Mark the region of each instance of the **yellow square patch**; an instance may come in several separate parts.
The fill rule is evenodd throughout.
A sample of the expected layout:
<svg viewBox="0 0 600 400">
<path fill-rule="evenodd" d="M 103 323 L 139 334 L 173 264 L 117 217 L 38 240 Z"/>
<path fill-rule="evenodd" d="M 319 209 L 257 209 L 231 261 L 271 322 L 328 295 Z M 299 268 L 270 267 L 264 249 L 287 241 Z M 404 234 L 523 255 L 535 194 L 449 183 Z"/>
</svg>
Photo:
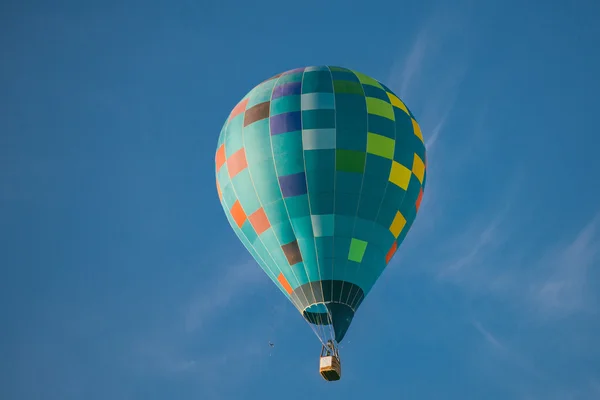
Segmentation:
<svg viewBox="0 0 600 400">
<path fill-rule="evenodd" d="M 413 174 L 415 175 L 422 185 L 424 176 L 425 170 L 425 166 L 423 162 L 419 156 L 415 153 L 414 156 L 413 164 L 412 169 Z"/>
<path fill-rule="evenodd" d="M 390 101 L 393 106 L 401 109 L 408 115 L 410 115 L 407 108 L 404 104 L 398 97 L 391 93 L 387 92 L 388 97 Z"/>
<path fill-rule="evenodd" d="M 406 220 L 404 216 L 398 211 L 395 216 L 393 221 L 389 229 L 396 239 L 397 239 L 400 234 L 406 223 Z"/>
<path fill-rule="evenodd" d="M 407 190 L 411 175 L 411 171 L 407 168 L 401 164 L 393 160 L 389 177 L 389 181 L 393 183 L 403 189 Z"/>
<path fill-rule="evenodd" d="M 424 137 L 423 139 L 422 133 L 420 127 L 416 121 L 417 120 L 415 120 L 411 118 L 413 127 L 414 134 L 424 143 Z"/>
</svg>

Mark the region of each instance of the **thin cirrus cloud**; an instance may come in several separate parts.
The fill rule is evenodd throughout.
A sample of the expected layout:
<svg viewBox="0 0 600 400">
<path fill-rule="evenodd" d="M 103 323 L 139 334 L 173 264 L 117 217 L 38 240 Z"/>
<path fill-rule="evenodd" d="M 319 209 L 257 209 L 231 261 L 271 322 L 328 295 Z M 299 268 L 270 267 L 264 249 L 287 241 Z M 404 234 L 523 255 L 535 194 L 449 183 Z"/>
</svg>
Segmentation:
<svg viewBox="0 0 600 400">
<path fill-rule="evenodd" d="M 591 268 L 597 265 L 600 261 L 600 213 L 594 217 L 573 237 L 564 243 L 550 247 L 540 259 L 541 277 L 531 282 L 527 295 L 535 310 L 545 317 L 556 318 L 579 312 L 594 312 L 596 300 L 594 290 L 590 286 L 588 280 Z"/>
<path fill-rule="evenodd" d="M 201 381 L 206 384 L 219 380 L 222 372 L 234 357 L 242 359 L 260 353 L 266 345 L 258 340 L 266 340 L 261 332 L 246 332 L 244 336 L 238 333 L 243 323 L 233 310 L 248 300 L 261 301 L 255 294 L 270 283 L 269 279 L 252 259 L 222 267 L 217 276 L 209 276 L 193 295 L 182 301 L 180 311 L 172 313 L 161 320 L 160 328 L 146 332 L 138 338 L 133 346 L 132 368 L 139 373 L 149 376 L 170 376 L 186 374 L 193 374 L 201 377 Z M 262 323 L 274 313 L 279 311 L 262 311 L 254 316 Z M 244 365 L 238 360 L 235 367 L 248 369 L 249 365 Z M 213 343 L 213 345 L 203 345 L 201 349 L 193 350 L 199 343 Z"/>
<path fill-rule="evenodd" d="M 220 270 L 219 277 L 212 277 L 210 284 L 206 283 L 199 288 L 197 294 L 189 303 L 186 307 L 185 318 L 185 323 L 186 331 L 190 333 L 198 331 L 207 324 L 211 323 L 216 316 L 223 310 L 228 308 L 234 302 L 238 302 L 242 301 L 244 297 L 253 293 L 260 287 L 265 285 L 270 282 L 267 276 L 259 267 L 254 260 L 250 260 L 241 263 L 237 263 L 227 268 L 224 272 Z"/>
<path fill-rule="evenodd" d="M 598 302 L 593 278 L 594 266 L 600 265 L 600 214 L 593 216 L 572 231 L 558 230 L 544 236 L 544 242 L 532 242 L 528 238 L 536 229 L 536 210 L 524 211 L 523 194 L 530 177 L 526 169 L 513 165 L 514 170 L 499 174 L 493 160 L 481 155 L 490 154 L 501 133 L 488 128 L 488 113 L 492 98 L 486 98 L 484 88 L 476 102 L 459 98 L 462 85 L 469 83 L 467 51 L 448 56 L 444 45 L 448 32 L 435 23 L 433 17 L 419 32 L 404 58 L 393 67 L 389 81 L 416 114 L 422 128 L 429 154 L 427 187 L 419 215 L 389 269 L 428 275 L 442 288 L 451 285 L 473 301 L 462 317 L 468 319 L 486 346 L 471 348 L 478 366 L 487 365 L 494 377 L 503 369 L 519 372 L 523 381 L 513 389 L 519 398 L 594 398 L 600 385 L 590 376 L 589 383 L 577 388 L 565 380 L 561 382 L 553 377 L 553 363 L 585 357 L 585 345 L 589 340 L 585 328 L 595 318 Z M 481 176 L 492 175 L 495 183 L 482 187 L 469 187 L 469 177 L 474 171 Z M 563 344 L 560 349 L 561 355 L 550 363 L 544 360 L 547 348 L 560 339 Z M 460 108 L 472 110 L 469 123 L 456 120 L 457 101 L 462 101 Z M 566 320 L 574 322 L 571 330 L 563 327 Z M 444 71 L 436 70 L 443 59 Z M 476 192 L 473 200 L 468 190 Z"/>
<path fill-rule="evenodd" d="M 464 289 L 492 296 L 526 306 L 523 310 L 533 311 L 540 318 L 557 318 L 592 309 L 596 299 L 588 283 L 589 270 L 598 263 L 600 253 L 599 216 L 594 217 L 578 232 L 570 238 L 557 240 L 539 248 L 530 249 L 520 248 L 518 243 L 511 240 L 512 234 L 524 227 L 518 225 L 518 219 L 507 219 L 507 212 L 503 210 L 493 215 L 487 223 L 479 223 L 477 227 L 449 242 L 448 247 L 455 249 L 454 256 L 440 262 L 435 271 L 438 279 L 458 285 Z M 504 244 L 508 244 L 510 251 L 507 255 Z"/>
<path fill-rule="evenodd" d="M 405 57 L 400 59 L 392 66 L 388 80 L 391 87 L 396 89 L 399 95 L 413 111 L 417 111 L 417 119 L 425 135 L 427 149 L 431 150 L 442 132 L 455 105 L 462 84 L 466 76 L 468 64 L 467 46 L 460 46 L 464 42 L 461 31 L 454 17 L 448 17 L 442 12 L 433 14 L 422 26 L 416 36 Z M 459 49 L 460 51 L 448 50 L 448 46 Z"/>
<path fill-rule="evenodd" d="M 511 345 L 494 333 L 479 320 L 475 320 L 471 322 L 474 328 L 481 336 L 487 345 L 487 351 L 485 350 L 478 356 L 493 357 L 502 361 L 504 365 L 507 365 L 517 369 L 522 374 L 526 374 L 530 379 L 545 381 L 547 378 L 546 374 L 521 350 Z"/>
<path fill-rule="evenodd" d="M 472 115 L 468 121 L 457 121 L 456 107 L 463 84 L 467 83 L 470 58 L 469 38 L 464 28 L 468 23 L 466 15 L 456 15 L 449 10 L 440 10 L 436 11 L 422 24 L 405 54 L 396 61 L 392 67 L 388 78 L 389 86 L 397 92 L 415 114 L 423 133 L 428 154 L 427 188 L 418 216 L 396 259 L 402 258 L 409 248 L 414 246 L 434 231 L 443 218 L 444 208 L 443 200 L 449 190 L 445 183 L 450 179 L 456 179 L 464 163 L 470 159 L 473 153 L 473 148 L 463 154 L 457 154 L 460 149 L 449 153 L 440 140 L 470 143 L 466 147 L 479 146 L 486 143 L 483 129 L 487 107 L 485 97 L 481 97 L 476 105 L 472 107 Z M 458 122 L 463 125 L 457 138 L 456 131 L 447 132 L 449 125 L 454 125 Z M 444 137 L 452 132 L 452 137 Z"/>
</svg>

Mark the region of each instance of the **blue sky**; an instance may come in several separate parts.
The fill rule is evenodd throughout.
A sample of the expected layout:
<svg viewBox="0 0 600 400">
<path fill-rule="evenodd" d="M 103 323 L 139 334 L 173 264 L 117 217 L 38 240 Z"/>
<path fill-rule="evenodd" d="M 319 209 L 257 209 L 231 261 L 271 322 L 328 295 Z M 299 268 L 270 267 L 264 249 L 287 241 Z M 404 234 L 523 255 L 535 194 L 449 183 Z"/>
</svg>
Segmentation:
<svg viewBox="0 0 600 400">
<path fill-rule="evenodd" d="M 361 3 L 308 1 L 291 3 L 270 1 L 206 3 L 177 0 L 62 2 L 9 1 L 1 3 L 0 124 L 0 305 L 0 398 L 9 400 L 134 399 L 304 399 L 312 395 L 334 399 L 600 399 L 600 184 L 597 119 L 600 61 L 599 3 L 593 1 L 528 3 L 520 1 L 395 2 L 373 0 Z M 278 72 L 306 65 L 343 65 L 381 79 L 406 101 L 420 122 L 428 147 L 429 175 L 422 207 L 409 236 L 357 315 L 342 348 L 344 380 L 328 385 L 317 373 L 319 342 L 292 306 L 253 261 L 226 222 L 214 188 L 214 152 L 221 125 L 235 103 L 257 83 Z"/>
</svg>

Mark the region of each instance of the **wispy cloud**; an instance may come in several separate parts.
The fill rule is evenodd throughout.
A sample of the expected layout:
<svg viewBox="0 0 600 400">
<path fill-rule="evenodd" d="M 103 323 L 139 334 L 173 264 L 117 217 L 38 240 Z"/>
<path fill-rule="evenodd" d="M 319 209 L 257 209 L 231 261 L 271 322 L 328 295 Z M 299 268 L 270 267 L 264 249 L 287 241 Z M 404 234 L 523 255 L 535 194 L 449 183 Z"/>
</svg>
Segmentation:
<svg viewBox="0 0 600 400">
<path fill-rule="evenodd" d="M 462 131 L 452 131 L 452 141 L 446 142 L 445 128 L 456 125 L 453 111 L 468 70 L 468 47 L 459 29 L 461 16 L 453 19 L 436 12 L 422 26 L 405 55 L 391 69 L 390 84 L 416 113 L 423 130 L 429 153 L 435 146 L 435 156 L 429 157 L 427 188 L 419 215 L 395 261 L 411 257 L 411 250 L 423 251 L 419 244 L 426 235 L 436 232 L 436 247 L 420 258 L 420 264 L 441 281 L 451 283 L 483 296 L 493 296 L 506 301 L 523 305 L 522 309 L 534 311 L 537 316 L 555 317 L 566 316 L 587 309 L 586 304 L 593 300 L 593 293 L 586 289 L 586 278 L 592 265 L 599 261 L 600 243 L 598 228 L 600 217 L 593 218 L 590 223 L 570 240 L 558 239 L 537 247 L 529 246 L 526 240 L 522 244 L 515 237 L 528 226 L 514 215 L 520 211 L 512 208 L 522 196 L 522 189 L 526 179 L 519 169 L 511 179 L 507 178 L 503 196 L 494 204 L 480 203 L 474 215 L 448 205 L 458 191 L 465 190 L 464 176 L 476 167 L 480 174 L 487 170 L 486 160 L 480 160 L 480 150 L 488 148 L 495 133 L 484 128 L 488 107 L 483 92 L 478 107 L 471 115 L 470 127 L 461 122 Z M 458 226 L 449 226 L 447 216 L 457 213 L 465 217 Z M 480 192 L 492 188 L 476 188 Z"/>
<path fill-rule="evenodd" d="M 423 23 L 408 51 L 392 67 L 388 81 L 391 87 L 396 88 L 399 95 L 415 113 L 423 131 L 428 151 L 432 148 L 445 128 L 457 99 L 461 85 L 466 75 L 468 64 L 468 57 L 465 53 L 465 49 L 462 29 L 457 29 L 462 24 L 456 23 L 464 18 L 456 15 L 452 16 L 442 11 L 434 14 Z"/>
<path fill-rule="evenodd" d="M 497 349 L 506 350 L 506 347 L 489 331 L 478 321 L 473 321 L 473 325 L 476 329 L 487 341 L 489 343 Z"/>
<path fill-rule="evenodd" d="M 401 58 L 392 69 L 389 82 L 415 114 L 423 131 L 429 156 L 427 186 L 419 215 L 394 261 L 410 267 L 397 270 L 431 275 L 441 287 L 454 286 L 464 297 L 469 320 L 482 339 L 474 355 L 478 367 L 486 365 L 495 382 L 501 372 L 521 380 L 514 387 L 515 399 L 527 394 L 532 398 L 596 398 L 590 394 L 599 388 L 593 379 L 587 388 L 576 388 L 569 382 L 555 382 L 554 368 L 547 353 L 560 352 L 564 360 L 590 359 L 590 315 L 597 319 L 598 305 L 595 283 L 589 279 L 600 264 L 600 213 L 569 233 L 565 226 L 544 234 L 535 231 L 545 211 L 535 212 L 533 202 L 522 201 L 528 189 L 536 189 L 528 180 L 535 180 L 525 168 L 520 168 L 517 153 L 507 167 L 486 156 L 499 155 L 495 148 L 505 134 L 488 129 L 494 118 L 494 101 L 480 85 L 471 85 L 468 92 L 461 90 L 469 78 L 469 50 L 455 24 L 437 14 L 424 23 Z M 566 318 L 574 328 L 564 328 Z M 560 349 L 551 348 L 560 342 Z"/>
<path fill-rule="evenodd" d="M 432 272 L 441 280 L 458 285 L 466 290 L 474 291 L 481 295 L 493 296 L 522 305 L 521 309 L 533 311 L 538 316 L 544 318 L 560 318 L 584 311 L 595 312 L 595 294 L 588 286 L 588 278 L 591 268 L 600 262 L 600 214 L 592 219 L 571 240 L 551 242 L 543 247 L 528 248 L 516 246 L 511 235 L 525 227 L 518 225 L 519 219 L 508 219 L 510 207 L 504 207 L 485 223 L 473 222 L 475 228 L 467 228 L 464 234 L 449 233 L 446 247 L 452 249 L 451 254 L 442 255 L 441 261 L 436 262 Z M 510 251 L 506 251 L 504 244 L 509 244 Z"/>
<path fill-rule="evenodd" d="M 589 332 L 578 341 L 578 329 L 586 329 L 588 316 L 596 317 L 598 306 L 594 283 L 590 279 L 594 266 L 600 265 L 600 213 L 586 221 L 581 228 L 573 233 L 564 230 L 556 230 L 556 235 L 546 235 L 541 243 L 528 237 L 535 229 L 537 214 L 528 213 L 521 201 L 527 181 L 527 175 L 518 170 L 518 178 L 511 176 L 502 181 L 495 181 L 493 190 L 485 187 L 476 187 L 478 193 L 489 191 L 488 201 L 468 202 L 468 210 L 459 202 L 450 205 L 458 187 L 448 168 L 439 168 L 439 174 L 434 181 L 435 199 L 424 212 L 435 213 L 424 220 L 435 220 L 435 229 L 428 231 L 429 237 L 417 246 L 414 257 L 419 267 L 413 271 L 435 276 L 440 284 L 457 286 L 473 303 L 468 307 L 477 315 L 471 323 L 488 345 L 487 352 L 478 348 L 474 356 L 476 364 L 489 369 L 490 376 L 496 376 L 502 370 L 512 376 L 520 376 L 521 382 L 514 386 L 515 398 L 571 398 L 593 398 L 594 386 L 576 387 L 569 383 L 552 381 L 553 366 L 546 366 L 539 351 L 541 343 L 554 343 L 560 339 L 565 344 L 560 351 L 571 360 L 589 356 L 589 349 L 585 349 L 587 343 Z M 478 161 L 467 152 L 458 156 L 443 143 L 434 157 L 439 160 L 451 156 L 460 165 L 454 172 L 463 179 L 473 165 L 480 171 L 486 171 L 486 160 Z M 566 317 L 575 324 L 571 331 L 549 335 L 549 331 L 555 332 Z M 502 326 L 505 337 L 488 328 L 482 321 L 488 320 L 492 326 Z M 548 390 L 540 392 L 540 387 L 552 387 L 552 393 Z M 481 136 L 479 147 L 487 145 Z M 509 327 L 505 318 L 512 319 Z"/>
<path fill-rule="evenodd" d="M 255 291 L 257 287 L 268 283 L 269 279 L 265 273 L 259 268 L 256 262 L 253 260 L 228 268 L 225 273 L 213 278 L 210 285 L 205 285 L 199 289 L 197 294 L 186 307 L 185 324 L 188 333 L 201 329 L 203 325 L 208 323 L 225 308 L 229 306 L 232 302 L 242 300 L 244 296 Z"/>
<path fill-rule="evenodd" d="M 458 14 L 440 5 L 423 22 L 411 42 L 392 66 L 387 81 L 414 113 L 423 133 L 428 154 L 427 188 L 417 220 L 411 229 L 411 233 L 403 245 L 402 254 L 419 239 L 436 228 L 436 222 L 442 213 L 438 199 L 444 189 L 440 187 L 441 181 L 447 178 L 447 174 L 461 164 L 459 157 L 470 157 L 472 152 L 454 156 L 445 160 L 437 154 L 433 157 L 431 151 L 437 152 L 436 148 L 444 137 L 449 127 L 457 123 L 455 116 L 455 106 L 459 100 L 461 88 L 467 77 L 470 49 L 468 35 L 465 28 L 468 17 L 464 11 L 470 8 L 468 4 Z M 481 123 L 480 112 L 478 107 L 473 111 L 471 120 L 479 126 L 470 128 L 464 126 L 464 121 L 459 121 L 460 129 L 453 130 L 451 140 L 455 142 L 474 138 L 464 138 L 465 129 L 479 131 Z M 481 99 L 481 104 L 485 104 L 485 99 Z"/>
<path fill-rule="evenodd" d="M 202 375 L 203 379 L 214 375 L 223 368 L 235 356 L 242 357 L 257 353 L 260 349 L 255 337 L 245 337 L 243 341 L 234 328 L 231 332 L 220 333 L 220 339 L 240 342 L 232 346 L 205 346 L 201 349 L 196 349 L 199 339 L 211 342 L 215 340 L 215 327 L 219 326 L 221 332 L 223 324 L 228 325 L 222 316 L 230 314 L 231 308 L 241 304 L 270 282 L 268 278 L 253 260 L 225 267 L 215 276 L 210 277 L 197 291 L 194 295 L 183 303 L 179 312 L 158 316 L 160 328 L 144 332 L 133 346 L 133 368 L 140 373 L 165 377 L 184 374 Z"/>
<path fill-rule="evenodd" d="M 430 30 L 431 30 L 430 26 L 425 25 L 419 32 L 405 60 L 404 65 L 399 75 L 401 81 L 400 86 L 400 93 L 402 96 L 409 97 L 409 88 L 419 76 L 423 62 L 424 62 L 428 46 L 431 46 Z"/>
<path fill-rule="evenodd" d="M 444 127 L 450 111 L 452 107 L 450 107 L 440 116 L 439 121 L 431 131 L 430 135 L 426 141 L 425 145 L 427 149 L 431 149 L 437 140 Z"/>
<path fill-rule="evenodd" d="M 499 227 L 504 221 L 510 207 L 510 203 L 506 203 L 508 204 L 483 224 L 479 226 L 473 227 L 463 234 L 458 236 L 452 247 L 455 249 L 462 248 L 462 252 L 453 260 L 446 262 L 440 266 L 437 275 L 440 278 L 452 279 L 462 281 L 465 276 L 472 276 L 472 268 L 477 265 L 484 263 L 488 249 L 494 249 L 507 238 L 503 235 L 499 234 Z"/>
<path fill-rule="evenodd" d="M 479 321 L 476 320 L 472 322 L 473 327 L 479 332 L 489 346 L 490 349 L 495 356 L 498 357 L 508 364 L 518 368 L 518 370 L 526 373 L 533 378 L 541 379 L 545 379 L 545 375 L 530 359 L 525 356 L 523 352 L 515 348 L 499 338 L 497 334 L 493 333 Z"/>
<path fill-rule="evenodd" d="M 560 317 L 588 309 L 593 300 L 594 293 L 588 289 L 587 282 L 590 268 L 600 262 L 600 214 L 598 214 L 568 243 L 551 250 L 541 260 L 546 266 L 547 274 L 538 281 L 531 284 L 529 292 L 529 297 L 538 311 L 547 317 Z"/>
</svg>

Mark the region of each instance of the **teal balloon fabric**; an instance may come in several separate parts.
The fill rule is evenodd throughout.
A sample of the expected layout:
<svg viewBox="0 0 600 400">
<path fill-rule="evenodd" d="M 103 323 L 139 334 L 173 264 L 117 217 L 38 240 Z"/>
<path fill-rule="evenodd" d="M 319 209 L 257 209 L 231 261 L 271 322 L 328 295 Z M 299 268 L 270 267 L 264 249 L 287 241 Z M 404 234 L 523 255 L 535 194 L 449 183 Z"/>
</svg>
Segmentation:
<svg viewBox="0 0 600 400">
<path fill-rule="evenodd" d="M 355 71 L 340 67 L 319 66 L 294 69 L 275 76 L 254 87 L 232 110 L 220 133 L 215 157 L 217 189 L 221 203 L 231 227 L 264 271 L 311 324 L 332 325 L 337 343 L 342 341 L 358 308 L 384 270 L 408 232 L 418 212 L 426 182 L 426 151 L 422 134 L 413 114 L 398 96 L 377 80 Z"/>
</svg>

